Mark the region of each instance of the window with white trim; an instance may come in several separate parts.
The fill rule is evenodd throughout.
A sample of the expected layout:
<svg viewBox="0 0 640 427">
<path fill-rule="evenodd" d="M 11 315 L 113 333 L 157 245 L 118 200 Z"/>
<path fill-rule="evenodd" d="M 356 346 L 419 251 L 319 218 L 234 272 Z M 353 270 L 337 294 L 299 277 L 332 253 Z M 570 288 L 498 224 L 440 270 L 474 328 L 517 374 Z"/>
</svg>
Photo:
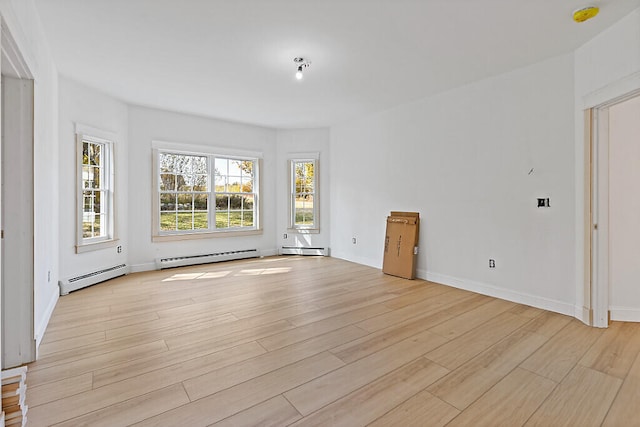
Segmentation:
<svg viewBox="0 0 640 427">
<path fill-rule="evenodd" d="M 227 156 L 204 153 L 183 152 L 158 149 L 157 154 L 157 221 L 154 228 L 156 236 L 182 235 L 227 232 L 248 232 L 258 230 L 258 167 L 259 163 L 257 158 Z"/>
<path fill-rule="evenodd" d="M 318 211 L 317 182 L 317 159 L 290 159 L 290 213 L 289 228 L 293 230 L 311 232 L 319 230 Z"/>
<path fill-rule="evenodd" d="M 103 242 L 114 240 L 114 215 L 113 202 L 114 198 L 113 185 L 113 141 L 81 133 L 77 133 L 78 169 L 78 231 L 77 248 L 88 246 Z"/>
</svg>

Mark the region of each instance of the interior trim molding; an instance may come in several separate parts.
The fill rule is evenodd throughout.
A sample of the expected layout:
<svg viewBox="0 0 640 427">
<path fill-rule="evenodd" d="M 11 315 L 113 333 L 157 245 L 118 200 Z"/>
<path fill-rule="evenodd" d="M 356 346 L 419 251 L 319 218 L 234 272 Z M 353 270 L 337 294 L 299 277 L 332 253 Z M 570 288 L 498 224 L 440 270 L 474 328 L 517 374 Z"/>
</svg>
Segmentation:
<svg viewBox="0 0 640 427">
<path fill-rule="evenodd" d="M 484 283 L 455 277 L 442 274 L 429 272 L 419 269 L 417 272 L 418 277 L 433 282 L 489 296 L 554 312 L 570 316 L 575 318 L 575 309 L 573 304 L 511 290 Z"/>
</svg>

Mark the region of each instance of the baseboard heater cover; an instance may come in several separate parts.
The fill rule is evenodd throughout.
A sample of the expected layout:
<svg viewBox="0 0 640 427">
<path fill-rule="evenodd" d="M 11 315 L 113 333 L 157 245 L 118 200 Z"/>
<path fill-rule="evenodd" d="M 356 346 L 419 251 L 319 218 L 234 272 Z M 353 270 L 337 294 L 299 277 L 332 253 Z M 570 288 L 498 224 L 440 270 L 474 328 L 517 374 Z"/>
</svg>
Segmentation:
<svg viewBox="0 0 640 427">
<path fill-rule="evenodd" d="M 128 274 L 130 270 L 126 264 L 121 264 L 115 266 L 99 270 L 59 281 L 60 295 L 66 295 L 70 292 L 89 286 L 117 277 Z"/>
<path fill-rule="evenodd" d="M 260 251 L 257 249 L 247 249 L 245 250 L 239 250 L 214 253 L 172 257 L 160 258 L 156 259 L 156 267 L 159 269 L 163 269 L 184 266 L 212 263 L 226 261 L 260 257 Z"/>
<path fill-rule="evenodd" d="M 300 255 L 323 256 L 329 256 L 329 248 L 300 247 L 284 246 L 280 250 L 280 255 Z"/>
</svg>

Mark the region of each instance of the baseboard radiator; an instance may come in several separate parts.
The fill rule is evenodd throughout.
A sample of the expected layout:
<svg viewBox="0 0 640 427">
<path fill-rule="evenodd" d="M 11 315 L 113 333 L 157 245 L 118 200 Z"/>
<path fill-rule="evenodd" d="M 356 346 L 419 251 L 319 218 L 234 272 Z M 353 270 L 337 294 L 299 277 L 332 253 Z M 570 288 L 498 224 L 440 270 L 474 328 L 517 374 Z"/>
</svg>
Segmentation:
<svg viewBox="0 0 640 427">
<path fill-rule="evenodd" d="M 214 253 L 174 257 L 160 258 L 156 259 L 156 267 L 159 269 L 163 269 L 177 267 L 226 261 L 260 257 L 260 251 L 257 249 L 249 249 L 245 250 L 240 250 Z"/>
<path fill-rule="evenodd" d="M 89 286 L 117 277 L 130 273 L 127 264 L 121 264 L 112 267 L 99 270 L 59 281 L 60 295 L 66 295 L 70 292 Z"/>
<path fill-rule="evenodd" d="M 305 247 L 284 246 L 279 251 L 280 255 L 301 255 L 324 256 L 329 256 L 329 248 Z"/>
</svg>

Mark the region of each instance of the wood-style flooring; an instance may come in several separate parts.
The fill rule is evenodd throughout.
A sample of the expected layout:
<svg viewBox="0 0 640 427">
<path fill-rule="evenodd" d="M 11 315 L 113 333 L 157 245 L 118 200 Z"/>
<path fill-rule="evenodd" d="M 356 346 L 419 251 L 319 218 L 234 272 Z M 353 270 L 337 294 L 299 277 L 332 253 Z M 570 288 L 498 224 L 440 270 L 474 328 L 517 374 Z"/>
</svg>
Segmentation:
<svg viewBox="0 0 640 427">
<path fill-rule="evenodd" d="M 30 365 L 26 383 L 29 426 L 259 426 L 627 426 L 640 425 L 640 324 L 615 322 L 606 330 L 587 327 L 573 318 L 421 280 L 411 281 L 384 275 L 379 270 L 329 257 L 275 257 L 134 274 L 61 296 L 42 343 L 38 361 Z"/>
</svg>

